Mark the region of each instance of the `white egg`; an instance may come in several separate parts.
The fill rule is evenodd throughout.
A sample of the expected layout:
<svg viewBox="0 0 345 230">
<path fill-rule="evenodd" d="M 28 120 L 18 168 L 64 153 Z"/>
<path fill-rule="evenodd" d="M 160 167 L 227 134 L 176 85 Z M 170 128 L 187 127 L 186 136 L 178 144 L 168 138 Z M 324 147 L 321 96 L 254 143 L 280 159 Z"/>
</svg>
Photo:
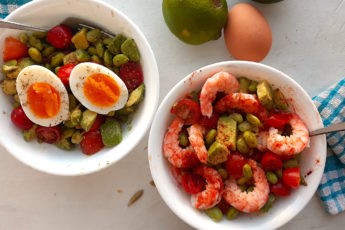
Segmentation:
<svg viewBox="0 0 345 230">
<path fill-rule="evenodd" d="M 74 67 L 70 75 L 69 82 L 71 90 L 74 95 L 80 102 L 84 106 L 88 109 L 92 111 L 96 112 L 100 114 L 106 114 L 112 111 L 118 110 L 124 107 L 128 99 L 128 91 L 126 86 L 122 80 L 113 72 L 107 68 L 101 65 L 89 62 L 85 62 L 77 65 Z"/>
<path fill-rule="evenodd" d="M 60 79 L 52 72 L 47 68 L 37 65 L 33 65 L 25 68 L 20 72 L 16 80 L 16 87 L 22 108 L 29 119 L 36 124 L 47 127 L 55 126 L 68 119 L 69 115 L 69 100 L 67 91 Z"/>
</svg>

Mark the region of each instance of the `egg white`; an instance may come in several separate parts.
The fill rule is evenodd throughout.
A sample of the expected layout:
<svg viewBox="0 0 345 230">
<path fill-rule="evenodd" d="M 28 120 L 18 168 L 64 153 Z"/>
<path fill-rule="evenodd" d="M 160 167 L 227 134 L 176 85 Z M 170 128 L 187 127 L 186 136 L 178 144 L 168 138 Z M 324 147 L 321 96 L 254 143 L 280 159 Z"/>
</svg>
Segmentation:
<svg viewBox="0 0 345 230">
<path fill-rule="evenodd" d="M 33 65 L 24 68 L 19 74 L 16 80 L 16 87 L 22 108 L 26 115 L 30 120 L 36 124 L 47 127 L 55 126 L 59 124 L 63 121 L 68 119 L 69 115 L 69 100 L 67 91 L 65 87 L 59 78 L 52 72 L 48 69 L 44 67 L 37 65 Z M 42 82 L 47 83 L 54 87 L 59 94 L 61 103 L 60 109 L 56 116 L 48 118 L 43 118 L 37 117 L 31 110 L 27 98 L 27 93 L 30 86 L 37 82 Z"/>
<path fill-rule="evenodd" d="M 69 80 L 70 88 L 75 97 L 80 101 L 80 103 L 88 109 L 95 112 L 99 114 L 107 114 L 111 111 L 119 110 L 124 107 L 128 99 L 128 90 L 125 84 L 114 72 L 103 66 L 95 63 L 88 62 L 84 62 L 75 66 L 71 72 Z M 84 85 L 87 78 L 93 74 L 101 73 L 107 75 L 113 79 L 118 85 L 120 89 L 120 94 L 117 102 L 112 105 L 108 107 L 100 107 L 91 103 L 84 94 Z"/>
</svg>

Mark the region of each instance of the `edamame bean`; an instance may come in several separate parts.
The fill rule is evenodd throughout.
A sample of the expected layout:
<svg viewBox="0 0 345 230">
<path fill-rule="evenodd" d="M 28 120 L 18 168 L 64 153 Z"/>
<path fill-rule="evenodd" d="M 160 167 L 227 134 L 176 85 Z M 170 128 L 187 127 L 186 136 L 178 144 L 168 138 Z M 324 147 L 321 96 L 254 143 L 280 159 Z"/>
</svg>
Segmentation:
<svg viewBox="0 0 345 230">
<path fill-rule="evenodd" d="M 122 54 L 118 54 L 114 56 L 113 60 L 113 64 L 117 67 L 119 67 L 124 64 L 128 62 L 129 60 L 129 59 L 126 55 Z"/>
<path fill-rule="evenodd" d="M 251 130 L 252 126 L 248 121 L 244 121 L 242 122 L 238 125 L 238 129 L 242 132 L 244 132 L 248 130 Z"/>
<path fill-rule="evenodd" d="M 97 42 L 100 38 L 101 40 L 102 35 L 100 30 L 98 29 L 91 29 L 93 30 L 88 31 L 86 35 L 87 40 L 92 43 Z"/>
<path fill-rule="evenodd" d="M 270 171 L 269 171 L 267 172 L 266 173 L 266 177 L 269 183 L 274 184 L 276 184 L 278 182 L 278 178 L 275 173 L 274 173 Z"/>
<path fill-rule="evenodd" d="M 250 83 L 250 80 L 244 77 L 240 77 L 238 80 L 240 87 L 239 91 L 243 93 L 248 93 L 248 87 Z"/>
<path fill-rule="evenodd" d="M 221 210 L 217 207 L 215 207 L 205 210 L 205 212 L 213 221 L 218 222 L 222 220 L 223 218 L 223 214 Z"/>
<path fill-rule="evenodd" d="M 77 49 L 76 52 L 76 56 L 78 61 L 81 62 L 85 62 L 90 61 L 90 56 L 85 50 L 81 49 Z"/>
<path fill-rule="evenodd" d="M 51 59 L 51 63 L 50 63 L 52 67 L 56 67 L 61 65 L 63 63 L 64 53 L 60 52 L 58 52 L 58 53 L 54 55 Z"/>
<path fill-rule="evenodd" d="M 252 114 L 247 114 L 246 117 L 247 121 L 253 125 L 257 127 L 261 126 L 261 120 L 260 122 L 259 118 Z"/>
<path fill-rule="evenodd" d="M 236 143 L 237 149 L 240 153 L 245 154 L 245 155 L 249 153 L 249 148 L 245 141 L 243 137 L 239 137 L 241 138 L 238 138 Z"/>
<path fill-rule="evenodd" d="M 182 147 L 187 147 L 189 145 L 189 141 L 187 136 L 186 134 L 181 132 L 179 135 L 178 140 L 179 138 L 179 145 Z"/>
<path fill-rule="evenodd" d="M 52 54 L 55 50 L 55 48 L 51 46 L 46 47 L 42 52 L 42 55 L 45 57 L 47 57 Z"/>
<path fill-rule="evenodd" d="M 269 195 L 268 199 L 266 203 L 261 209 L 261 211 L 266 212 L 270 211 L 269 210 L 272 206 L 275 201 L 275 196 L 273 194 L 269 194 Z"/>
<path fill-rule="evenodd" d="M 37 48 L 31 47 L 30 49 L 29 47 L 28 53 L 31 58 L 37 63 L 40 63 L 42 61 L 42 57 L 40 52 Z"/>
<path fill-rule="evenodd" d="M 226 218 L 229 220 L 231 220 L 235 218 L 238 214 L 238 210 L 233 207 L 230 207 L 226 214 Z"/>
<path fill-rule="evenodd" d="M 257 88 L 257 84 L 259 84 L 255 81 L 251 81 L 248 87 L 248 91 L 252 93 L 256 93 Z"/>
<path fill-rule="evenodd" d="M 46 37 L 46 33 L 44 32 L 43 32 L 36 31 L 32 33 L 32 37 L 33 36 L 39 39 L 42 39 Z"/>
<path fill-rule="evenodd" d="M 97 55 L 92 55 L 91 57 L 91 61 L 95 63 L 101 64 L 102 61 L 101 60 Z"/>
<path fill-rule="evenodd" d="M 96 44 L 96 54 L 99 56 L 97 57 L 103 58 L 104 52 L 104 48 L 102 43 L 100 42 Z"/>
<path fill-rule="evenodd" d="M 237 180 L 237 184 L 240 186 L 245 185 L 250 178 L 247 178 L 243 176 L 244 177 L 242 177 L 238 179 Z M 246 187 L 244 190 L 245 190 L 248 188 Z"/>
<path fill-rule="evenodd" d="M 102 140 L 104 145 L 108 147 L 114 146 L 118 144 L 122 141 L 122 132 L 120 123 L 115 119 L 113 118 L 108 117 L 104 124 L 102 124 L 100 129 L 101 131 Z"/>
<path fill-rule="evenodd" d="M 252 176 L 252 170 L 250 165 L 246 163 L 247 164 L 244 164 L 242 169 L 243 175 L 245 178 L 250 179 Z"/>
<path fill-rule="evenodd" d="M 211 145 L 214 141 L 216 137 L 217 133 L 217 130 L 215 129 L 211 129 L 211 131 L 210 129 L 206 135 L 205 140 L 207 145 Z"/>
<path fill-rule="evenodd" d="M 257 139 L 256 135 L 252 132 L 248 130 L 243 133 L 243 137 L 247 145 L 251 148 L 256 148 L 257 146 Z"/>
<path fill-rule="evenodd" d="M 106 50 L 104 54 L 104 63 L 106 67 L 111 67 L 112 65 L 112 56 L 110 52 L 108 51 L 110 50 Z"/>
<path fill-rule="evenodd" d="M 87 51 L 89 54 L 90 55 L 96 55 L 97 54 L 96 49 L 94 46 L 89 46 L 87 50 Z"/>
<path fill-rule="evenodd" d="M 51 63 L 46 63 L 45 66 L 47 69 L 52 70 L 53 70 L 50 64 Z"/>
<path fill-rule="evenodd" d="M 289 159 L 291 160 L 284 161 L 283 164 L 283 168 L 292 168 L 299 167 L 299 162 L 295 159 Z"/>
<path fill-rule="evenodd" d="M 117 34 L 119 35 L 116 35 L 116 37 L 112 39 L 110 43 L 109 43 L 107 47 L 110 53 L 114 55 L 119 54 L 121 50 L 121 46 L 126 39 L 127 38 L 123 35 L 121 34 Z"/>
<path fill-rule="evenodd" d="M 228 178 L 228 174 L 226 170 L 222 168 L 220 168 L 217 170 L 223 180 L 227 179 Z"/>
<path fill-rule="evenodd" d="M 28 40 L 28 36 L 27 33 L 22 32 L 22 33 L 19 34 L 19 41 L 25 44 L 26 44 Z"/>
<path fill-rule="evenodd" d="M 41 51 L 43 48 L 43 46 L 40 40 L 35 37 L 31 35 L 29 37 L 29 45 L 32 47 L 36 48 Z"/>
<path fill-rule="evenodd" d="M 238 123 L 239 123 L 243 122 L 243 118 L 241 114 L 239 113 L 233 113 L 229 115 L 229 117 L 236 121 Z"/>
<path fill-rule="evenodd" d="M 121 52 L 127 56 L 131 61 L 135 61 L 136 62 L 140 60 L 140 54 L 136 44 L 134 40 L 135 39 L 126 39 L 121 46 Z"/>
<path fill-rule="evenodd" d="M 108 45 L 111 43 L 112 39 L 113 38 L 108 37 L 103 39 L 103 44 Z"/>
</svg>

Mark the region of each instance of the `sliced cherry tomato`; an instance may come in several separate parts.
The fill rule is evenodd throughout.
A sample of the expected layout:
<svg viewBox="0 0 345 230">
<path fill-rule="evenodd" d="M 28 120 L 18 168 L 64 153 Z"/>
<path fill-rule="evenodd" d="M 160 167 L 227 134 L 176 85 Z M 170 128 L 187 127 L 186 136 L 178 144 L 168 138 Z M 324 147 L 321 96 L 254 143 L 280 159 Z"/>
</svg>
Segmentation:
<svg viewBox="0 0 345 230">
<path fill-rule="evenodd" d="M 266 171 L 273 171 L 281 169 L 283 165 L 283 163 L 279 156 L 271 152 L 266 152 L 262 157 L 261 162 L 262 168 Z"/>
<path fill-rule="evenodd" d="M 191 124 L 198 123 L 200 119 L 201 113 L 200 108 L 198 103 L 191 99 L 185 98 L 182 99 L 176 103 L 175 103 L 171 109 L 171 113 L 172 113 L 184 120 L 184 121 L 186 125 Z"/>
<path fill-rule="evenodd" d="M 249 157 L 258 162 L 261 162 L 262 156 L 263 158 L 263 153 L 258 151 L 256 151 Z"/>
<path fill-rule="evenodd" d="M 33 125 L 33 124 L 29 118 L 27 117 L 22 108 L 23 107 L 18 107 L 14 109 L 13 110 L 11 114 L 11 119 L 14 125 L 19 128 L 23 130 L 27 130 L 31 128 Z"/>
<path fill-rule="evenodd" d="M 284 170 L 283 169 L 283 174 L 282 179 L 284 184 L 291 188 L 296 189 L 299 187 L 300 183 L 300 168 L 298 167 L 294 167 L 296 168 L 288 168 Z"/>
<path fill-rule="evenodd" d="M 230 206 L 227 201 L 223 200 L 225 199 L 220 199 L 222 200 L 218 203 L 217 207 L 221 210 L 223 214 L 226 214 L 230 207 Z"/>
<path fill-rule="evenodd" d="M 40 126 L 36 128 L 35 132 L 37 139 L 38 139 L 46 143 L 53 144 L 60 140 L 62 136 L 62 133 L 59 127 L 58 126 L 50 127 L 46 127 Z"/>
<path fill-rule="evenodd" d="M 278 128 L 283 128 L 287 123 L 288 125 L 290 118 L 291 120 L 291 114 L 286 114 L 280 113 L 282 114 L 275 114 L 265 119 L 264 122 L 266 126 Z"/>
<path fill-rule="evenodd" d="M 58 25 L 49 30 L 47 34 L 47 39 L 50 44 L 54 47 L 60 49 L 68 48 L 70 46 L 72 37 L 72 33 L 69 27 L 64 25 Z"/>
<path fill-rule="evenodd" d="M 270 190 L 274 195 L 279 196 L 286 196 L 290 195 L 291 191 L 291 189 L 282 183 L 280 182 L 276 183 L 278 184 L 272 185 L 270 186 Z"/>
<path fill-rule="evenodd" d="M 185 172 L 183 176 L 182 177 L 182 186 L 183 186 L 185 191 L 190 194 L 194 194 L 198 193 L 202 191 L 204 187 L 205 181 L 203 177 L 197 174 L 193 173 Z"/>
<path fill-rule="evenodd" d="M 103 141 L 102 143 L 102 138 L 101 134 L 99 130 L 95 130 L 97 131 L 91 131 L 84 133 L 82 140 L 80 144 L 81 149 L 83 153 L 87 155 L 91 155 L 101 150 L 104 146 Z"/>
<path fill-rule="evenodd" d="M 4 61 L 7 61 L 13 59 L 18 59 L 27 56 L 28 52 L 28 49 L 26 45 L 22 43 L 17 39 L 12 37 L 7 37 L 5 40 L 3 56 Z"/>
<path fill-rule="evenodd" d="M 142 69 L 139 63 L 130 61 L 120 66 L 120 77 L 124 82 L 128 89 L 129 90 L 133 90 L 139 86 L 143 81 L 143 74 Z"/>
<path fill-rule="evenodd" d="M 214 112 L 213 112 L 212 116 L 209 118 L 205 116 L 202 116 L 200 120 L 200 124 L 206 128 L 209 129 L 216 128 L 217 126 L 219 116 Z"/>
<path fill-rule="evenodd" d="M 240 155 L 236 153 L 232 153 L 228 159 L 226 163 L 226 169 L 229 175 L 230 175 L 236 178 L 239 178 L 243 176 L 243 165 L 247 163 L 247 160 L 243 157 Z"/>
<path fill-rule="evenodd" d="M 98 114 L 95 121 L 94 122 L 90 129 L 90 131 L 94 131 L 99 129 L 104 120 L 104 117 L 103 116 Z"/>
<path fill-rule="evenodd" d="M 69 78 L 72 70 L 75 66 L 77 64 L 70 63 L 69 64 L 63 65 L 63 66 L 59 68 L 57 75 L 66 87 L 70 86 L 69 85 Z"/>
</svg>

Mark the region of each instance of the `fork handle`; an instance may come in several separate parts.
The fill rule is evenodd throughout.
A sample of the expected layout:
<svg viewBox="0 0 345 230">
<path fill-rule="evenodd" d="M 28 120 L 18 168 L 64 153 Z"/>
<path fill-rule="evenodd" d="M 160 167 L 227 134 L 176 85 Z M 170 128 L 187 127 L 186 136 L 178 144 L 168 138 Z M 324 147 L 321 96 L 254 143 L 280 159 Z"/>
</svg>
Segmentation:
<svg viewBox="0 0 345 230">
<path fill-rule="evenodd" d="M 327 127 L 315 130 L 311 132 L 310 132 L 309 136 L 314 136 L 318 135 L 325 134 L 333 132 L 341 131 L 345 130 L 345 122 L 341 122 L 343 123 L 335 124 L 331 125 Z"/>
<path fill-rule="evenodd" d="M 18 23 L 14 22 L 7 21 L 0 19 L 0 28 L 14 29 L 23 30 L 32 31 L 45 32 L 49 31 L 46 29 L 40 28 L 28 25 Z"/>
</svg>

